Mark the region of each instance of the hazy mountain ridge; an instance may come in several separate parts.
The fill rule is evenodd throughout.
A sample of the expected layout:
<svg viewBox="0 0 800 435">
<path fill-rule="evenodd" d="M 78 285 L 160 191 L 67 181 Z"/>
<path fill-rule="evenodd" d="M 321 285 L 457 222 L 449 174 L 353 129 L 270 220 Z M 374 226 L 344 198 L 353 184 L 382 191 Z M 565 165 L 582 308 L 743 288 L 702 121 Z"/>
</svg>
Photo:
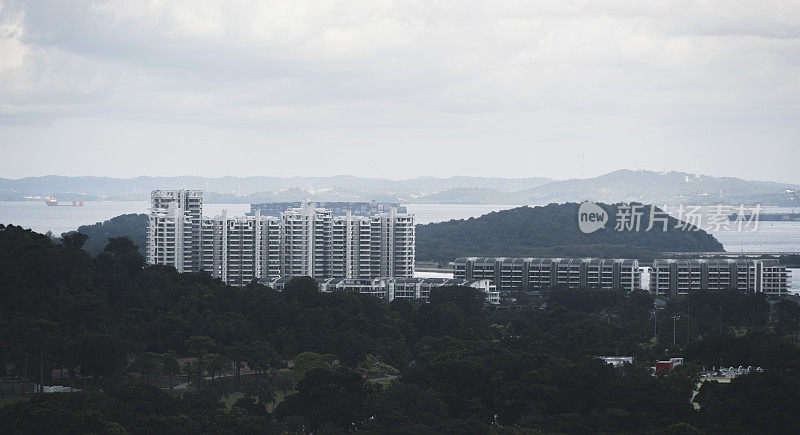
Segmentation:
<svg viewBox="0 0 800 435">
<path fill-rule="evenodd" d="M 319 177 L 228 177 L 212 178 L 185 176 L 181 177 L 139 177 L 128 179 L 105 177 L 75 177 L 53 176 L 24 178 L 18 180 L 0 179 L 0 200 L 18 200 L 30 195 L 53 195 L 62 200 L 84 199 L 147 200 L 152 189 L 192 188 L 206 190 L 206 201 L 210 203 L 245 203 L 310 199 L 326 201 L 392 201 L 408 203 L 503 204 L 516 205 L 558 203 L 588 200 L 609 203 L 634 201 L 657 204 L 752 204 L 796 206 L 800 204 L 794 193 L 800 186 L 787 183 L 748 180 L 732 177 L 714 177 L 674 171 L 668 172 L 618 170 L 598 177 L 583 179 L 554 180 L 537 177 L 515 179 L 511 178 L 455 176 L 447 178 L 423 177 L 401 180 L 347 176 Z"/>
<path fill-rule="evenodd" d="M 753 181 L 732 177 L 714 177 L 674 171 L 666 172 L 618 170 L 601 176 L 588 179 L 574 179 L 554 182 L 520 192 L 521 200 L 529 204 L 543 204 L 551 202 L 563 202 L 589 200 L 603 202 L 628 202 L 633 201 L 656 204 L 673 204 L 677 203 L 700 204 L 751 204 L 760 203 L 772 205 L 798 205 L 792 194 L 787 194 L 785 190 L 798 190 L 798 185 L 766 181 Z"/>
<path fill-rule="evenodd" d="M 521 178 L 478 177 L 456 176 L 447 178 L 433 177 L 420 177 L 404 180 L 347 176 L 317 177 L 226 177 L 214 178 L 187 176 L 171 177 L 148 177 L 144 176 L 127 179 L 108 177 L 84 177 L 45 176 L 24 178 L 16 180 L 0 178 L 0 195 L 8 199 L 14 197 L 20 199 L 26 195 L 47 195 L 51 194 L 74 195 L 93 199 L 102 197 L 128 199 L 146 199 L 152 189 L 175 189 L 179 188 L 200 189 L 224 195 L 240 196 L 257 195 L 262 197 L 288 195 L 285 191 L 293 191 L 303 197 L 323 195 L 327 192 L 337 192 L 334 196 L 353 197 L 390 194 L 395 199 L 412 198 L 455 188 L 481 188 L 504 192 L 519 191 L 548 183 L 554 180 L 539 177 Z"/>
</svg>

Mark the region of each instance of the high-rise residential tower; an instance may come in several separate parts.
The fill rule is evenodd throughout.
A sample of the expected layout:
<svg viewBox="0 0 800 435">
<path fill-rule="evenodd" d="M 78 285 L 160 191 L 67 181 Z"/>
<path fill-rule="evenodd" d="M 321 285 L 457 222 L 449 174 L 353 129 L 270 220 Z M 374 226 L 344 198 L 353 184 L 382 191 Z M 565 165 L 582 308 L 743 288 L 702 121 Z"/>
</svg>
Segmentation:
<svg viewBox="0 0 800 435">
<path fill-rule="evenodd" d="M 243 285 L 255 279 L 300 276 L 306 275 L 321 279 L 336 278 L 405 278 L 413 276 L 415 236 L 414 216 L 390 206 L 386 211 L 373 210 L 363 215 L 354 215 L 350 208 L 339 214 L 310 202 L 301 203 L 298 207 L 281 207 L 277 210 L 264 207 L 255 208 L 247 217 L 230 217 L 225 214 L 211 218 L 199 218 L 202 208 L 202 192 L 199 202 L 182 200 L 184 191 L 154 191 L 148 235 L 148 261 L 153 264 L 168 264 L 186 272 L 204 270 L 230 284 Z M 176 244 L 159 251 L 159 244 Z"/>
<path fill-rule="evenodd" d="M 174 266 L 179 272 L 191 272 L 199 270 L 200 260 L 198 246 L 200 242 L 200 230 L 202 215 L 202 191 L 194 190 L 154 190 L 151 194 L 151 205 L 147 235 L 147 260 L 153 264 L 165 264 Z"/>
</svg>

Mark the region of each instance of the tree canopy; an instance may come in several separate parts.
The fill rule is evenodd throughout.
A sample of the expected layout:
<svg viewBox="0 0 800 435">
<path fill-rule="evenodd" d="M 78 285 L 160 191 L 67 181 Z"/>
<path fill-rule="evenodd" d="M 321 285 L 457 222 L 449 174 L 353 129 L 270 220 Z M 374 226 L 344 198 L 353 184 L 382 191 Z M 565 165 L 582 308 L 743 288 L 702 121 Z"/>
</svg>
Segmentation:
<svg viewBox="0 0 800 435">
<path fill-rule="evenodd" d="M 734 291 L 698 292 L 654 310 L 653 296 L 645 292 L 591 289 L 554 289 L 534 303 L 520 296 L 520 303 L 490 310 L 477 290 L 463 287 L 434 288 L 428 304 L 400 299 L 388 303 L 372 296 L 348 292 L 318 293 L 312 279 L 295 278 L 282 293 L 255 283 L 233 288 L 205 273 L 180 274 L 170 267 L 146 265 L 130 239 L 112 238 L 95 258 L 79 248 L 78 239 L 60 244 L 45 236 L 14 226 L 0 226 L 0 364 L 7 378 L 47 383 L 54 369 L 80 379 L 82 392 L 43 394 L 0 408 L 0 432 L 140 433 L 172 431 L 176 433 L 391 432 L 647 432 L 796 432 L 796 418 L 788 407 L 797 400 L 799 306 L 790 300 L 769 301 L 762 295 Z M 705 381 L 696 398 L 697 410 L 690 403 L 701 365 L 759 365 L 766 371 L 742 376 L 727 386 Z M 243 398 L 227 406 L 220 401 L 247 365 L 256 381 Z M 654 361 L 683 356 L 687 363 L 675 370 L 652 373 Z M 600 355 L 633 356 L 634 364 L 615 368 L 599 359 Z M 170 393 L 176 373 L 187 386 L 183 395 Z M 157 382 L 160 376 L 168 377 L 169 385 Z"/>
</svg>

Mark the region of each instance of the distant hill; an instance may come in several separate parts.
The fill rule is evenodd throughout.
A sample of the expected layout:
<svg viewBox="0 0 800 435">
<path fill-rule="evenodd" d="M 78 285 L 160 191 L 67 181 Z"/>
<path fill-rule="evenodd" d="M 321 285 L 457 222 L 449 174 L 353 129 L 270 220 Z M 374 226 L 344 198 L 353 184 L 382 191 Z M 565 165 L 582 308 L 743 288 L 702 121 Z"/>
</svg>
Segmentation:
<svg viewBox="0 0 800 435">
<path fill-rule="evenodd" d="M 677 172 L 664 172 L 619 170 L 598 177 L 557 181 L 518 191 L 500 191 L 489 188 L 458 188 L 441 191 L 415 199 L 414 202 L 429 203 L 514 204 L 524 205 L 588 201 L 609 203 L 626 202 L 637 202 L 649 204 L 725 205 L 763 205 L 800 206 L 800 198 L 796 193 L 800 186 L 766 181 L 751 181 L 730 177 L 714 177 Z"/>
<path fill-rule="evenodd" d="M 728 204 L 732 205 L 761 203 L 765 205 L 800 205 L 793 193 L 787 193 L 786 190 L 797 190 L 799 186 L 790 184 L 765 181 L 750 181 L 732 177 L 714 177 L 690 174 L 681 172 L 663 172 L 619 170 L 601 176 L 588 179 L 576 179 L 559 181 L 517 192 L 520 196 L 519 200 L 529 204 L 590 200 L 597 202 L 637 202 L 651 204 L 676 204 L 680 203 L 698 205 Z"/>
<path fill-rule="evenodd" d="M 590 234 L 584 234 L 578 228 L 577 221 L 579 203 L 553 204 L 541 207 L 523 207 L 495 212 L 480 217 L 417 226 L 416 260 L 423 261 L 449 262 L 460 256 L 599 257 L 652 259 L 659 256 L 659 252 L 706 251 L 724 251 L 722 245 L 711 235 L 703 231 L 684 231 L 673 228 L 679 221 L 670 217 L 668 231 L 663 232 L 658 224 L 649 232 L 645 231 L 649 221 L 649 208 L 645 209 L 640 232 L 627 231 L 621 232 L 613 230 L 618 206 L 600 205 L 607 211 L 610 221 L 605 228 Z"/>
<path fill-rule="evenodd" d="M 260 192 L 244 195 L 228 194 L 213 192 L 204 192 L 204 203 L 241 203 L 246 204 L 266 202 L 282 202 L 301 201 L 307 199 L 311 199 L 317 201 L 367 201 L 390 202 L 401 202 L 397 195 L 374 192 L 361 192 L 346 190 L 328 190 L 314 193 L 298 188 L 289 189 L 272 192 Z"/>
<path fill-rule="evenodd" d="M 500 192 L 492 189 L 482 188 L 454 188 L 417 198 L 411 202 L 438 204 L 518 204 L 523 200 L 518 192 Z"/>
<path fill-rule="evenodd" d="M 84 249 L 91 255 L 94 256 L 102 252 L 110 237 L 128 236 L 139 248 L 139 252 L 145 256 L 146 238 L 146 234 L 148 222 L 148 218 L 146 214 L 126 214 L 118 216 L 106 221 L 88 225 L 80 226 L 76 231 L 85 234 L 90 237 L 84 245 Z"/>
<path fill-rule="evenodd" d="M 680 204 L 703 205 L 728 204 L 800 206 L 800 198 L 795 193 L 800 186 L 766 181 L 751 181 L 730 177 L 715 177 L 677 172 L 664 172 L 619 170 L 598 177 L 557 181 L 545 178 L 451 177 L 447 178 L 421 177 L 403 180 L 346 176 L 322 177 L 227 177 L 215 178 L 193 177 L 138 177 L 127 179 L 104 177 L 67 177 L 57 176 L 33 177 L 14 180 L 0 178 L 0 200 L 20 200 L 29 195 L 54 195 L 63 201 L 103 199 L 124 200 L 148 200 L 150 190 L 184 188 L 206 190 L 206 203 L 245 203 L 310 199 L 320 201 L 385 201 L 409 203 L 484 204 L 517 204 L 522 205 L 590 201 L 612 203 L 633 201 L 651 204 Z"/>
<path fill-rule="evenodd" d="M 285 198 L 275 200 L 294 200 L 306 198 L 325 200 L 326 195 L 345 200 L 360 199 L 377 195 L 386 198 L 407 200 L 444 190 L 464 188 L 490 189 L 500 192 L 510 192 L 528 189 L 548 183 L 554 180 L 540 177 L 521 178 L 479 177 L 456 176 L 447 178 L 423 177 L 401 180 L 347 176 L 317 177 L 226 177 L 214 178 L 187 176 L 171 177 L 138 177 L 127 179 L 107 177 L 86 177 L 44 176 L 13 180 L 0 178 L 0 199 L 21 199 L 26 195 L 54 195 L 68 199 L 94 199 L 104 197 L 110 199 L 149 199 L 149 192 L 154 189 L 199 189 L 215 193 L 229 202 L 232 196 L 237 202 L 247 202 L 243 199 L 247 196 L 265 198 Z"/>
</svg>

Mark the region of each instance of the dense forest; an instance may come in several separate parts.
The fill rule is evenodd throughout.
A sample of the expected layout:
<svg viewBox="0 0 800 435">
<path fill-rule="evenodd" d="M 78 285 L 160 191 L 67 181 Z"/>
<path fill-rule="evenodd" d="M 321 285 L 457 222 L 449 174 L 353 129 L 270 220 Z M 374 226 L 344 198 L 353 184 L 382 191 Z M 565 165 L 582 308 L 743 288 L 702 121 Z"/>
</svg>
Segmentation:
<svg viewBox="0 0 800 435">
<path fill-rule="evenodd" d="M 120 237 L 124 236 L 130 238 L 139 248 L 140 253 L 145 256 L 146 238 L 146 234 L 148 222 L 148 218 L 146 214 L 123 214 L 108 220 L 90 225 L 82 225 L 75 231 L 81 233 L 89 237 L 82 247 L 91 255 L 94 256 L 102 252 L 108 242 L 109 238 Z"/>
<path fill-rule="evenodd" d="M 375 297 L 345 292 L 319 293 L 311 278 L 296 278 L 281 292 L 256 284 L 233 288 L 205 274 L 180 274 L 170 267 L 146 265 L 136 245 L 128 238 L 112 238 L 95 258 L 82 249 L 87 237 L 78 233 L 64 236 L 60 242 L 16 226 L 0 227 L 0 361 L 5 370 L 0 389 L 0 433 L 261 433 L 348 432 L 387 433 L 650 432 L 654 433 L 741 432 L 795 433 L 800 417 L 794 410 L 800 395 L 800 351 L 797 344 L 800 307 L 790 300 L 768 301 L 763 295 L 734 292 L 698 292 L 655 311 L 651 294 L 618 290 L 552 289 L 540 299 L 518 294 L 511 304 L 489 310 L 477 290 L 460 287 L 434 289 L 428 304 L 397 300 L 387 303 Z M 703 381 L 693 405 L 692 398 L 703 366 L 761 366 L 765 371 L 740 376 L 727 385 Z M 27 394 L 10 391 L 25 383 L 77 387 L 80 392 Z M 654 361 L 675 356 L 687 358 L 676 370 L 651 373 Z M 634 356 L 634 364 L 615 368 L 597 358 L 598 354 Z"/>
<path fill-rule="evenodd" d="M 598 204 L 608 213 L 609 222 L 604 229 L 588 234 L 582 233 L 578 227 L 578 203 L 552 204 L 541 207 L 522 207 L 494 212 L 475 218 L 416 226 L 416 260 L 421 261 L 434 261 L 444 264 L 462 256 L 585 257 L 634 258 L 649 260 L 659 257 L 660 252 L 724 251 L 722 245 L 711 235 L 692 226 L 685 230 L 676 227 L 679 221 L 672 217 L 668 219 L 667 231 L 663 231 L 663 224 L 655 219 L 653 228 L 648 232 L 651 206 L 644 206 L 638 231 L 615 231 L 615 220 L 619 205 Z M 663 216 L 655 211 L 657 219 Z"/>
</svg>

